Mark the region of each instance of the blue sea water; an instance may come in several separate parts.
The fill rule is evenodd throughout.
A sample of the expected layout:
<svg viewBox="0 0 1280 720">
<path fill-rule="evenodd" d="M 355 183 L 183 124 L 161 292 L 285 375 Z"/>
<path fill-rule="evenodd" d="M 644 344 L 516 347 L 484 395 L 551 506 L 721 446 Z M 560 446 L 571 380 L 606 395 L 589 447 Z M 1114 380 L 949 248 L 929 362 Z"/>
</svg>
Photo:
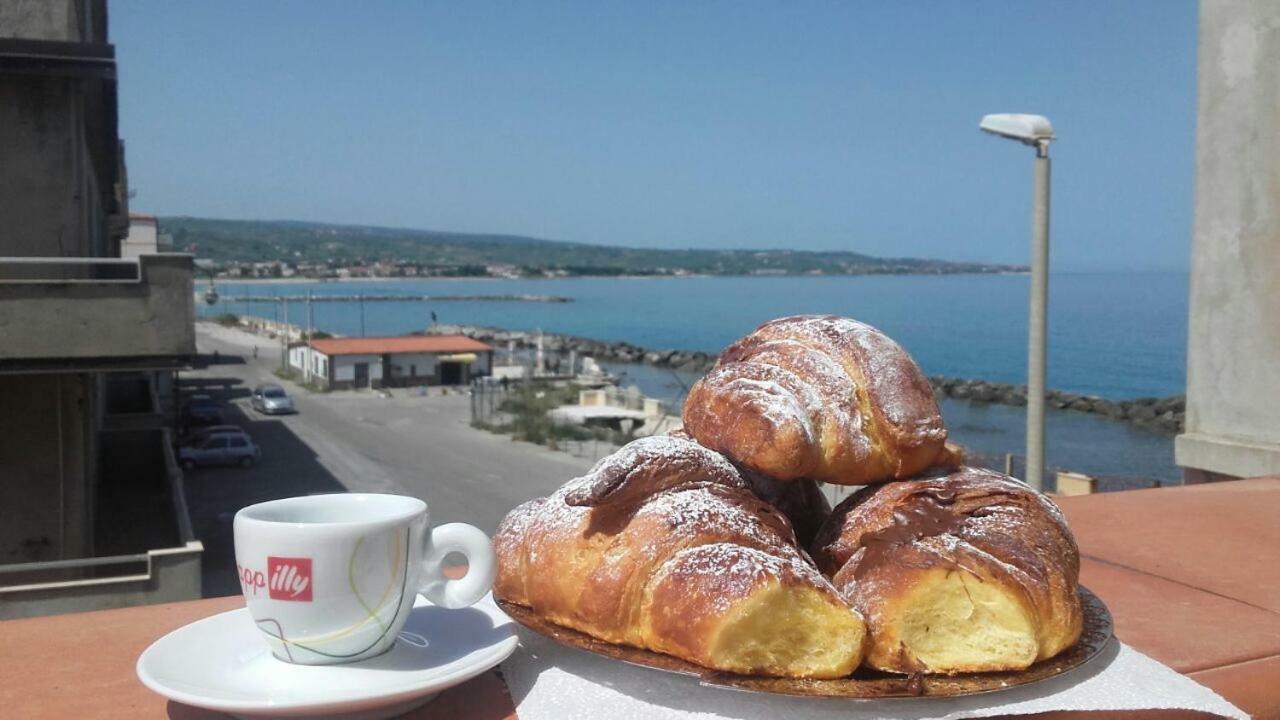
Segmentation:
<svg viewBox="0 0 1280 720">
<path fill-rule="evenodd" d="M 260 284 L 217 283 L 221 295 L 390 294 L 420 295 L 535 294 L 568 296 L 573 302 L 561 304 L 513 302 L 370 302 L 363 305 L 366 335 L 400 334 L 426 327 L 433 311 L 442 322 L 564 333 L 608 340 L 623 340 L 646 347 L 716 351 L 768 319 L 796 313 L 831 313 L 853 317 L 879 327 L 909 350 L 927 373 L 1010 382 L 1026 382 L 1028 275 L 949 275 L 941 276 L 776 277 L 514 280 L 469 279 Z M 1048 386 L 1117 399 L 1178 394 L 1184 389 L 1188 275 L 1184 273 L 1061 273 L 1050 279 Z M 1081 413 L 1051 412 L 1047 420 L 1049 465 L 1097 473 L 1175 479 L 1171 437 Z M 995 454 L 1022 450 L 1024 409 L 947 400 L 942 410 L 954 437 L 979 452 Z M 360 334 L 360 305 L 354 301 L 313 303 L 316 328 L 343 334 Z M 669 371 L 637 366 L 619 369 L 650 395 L 674 397 L 689 378 L 675 379 Z M 272 317 L 280 314 L 279 304 L 226 301 L 199 309 L 203 315 L 227 312 Z M 290 321 L 302 320 L 302 304 L 290 304 Z"/>
<path fill-rule="evenodd" d="M 903 276 L 514 280 L 423 280 L 327 283 L 257 284 L 218 283 L 223 296 L 250 294 L 406 294 L 463 295 L 519 293 L 568 296 L 574 302 L 562 304 L 510 302 L 381 302 L 365 304 L 365 331 L 367 335 L 398 334 L 425 328 L 433 310 L 442 322 L 557 332 L 610 340 L 623 340 L 647 347 L 716 351 L 768 319 L 796 313 L 830 313 L 849 316 L 875 325 L 908 349 L 927 373 L 1023 383 L 1026 371 L 1028 275 L 948 275 L 944 276 Z M 1184 273 L 1102 273 L 1094 274 L 1055 274 L 1050 281 L 1048 386 L 1118 399 L 1181 393 L 1184 387 L 1188 276 Z M 314 318 L 318 328 L 345 334 L 360 333 L 359 303 L 314 303 Z M 279 310 L 271 303 L 222 303 L 201 307 L 202 314 L 229 312 L 271 316 Z M 295 323 L 301 316 L 300 304 L 290 308 Z"/>
</svg>

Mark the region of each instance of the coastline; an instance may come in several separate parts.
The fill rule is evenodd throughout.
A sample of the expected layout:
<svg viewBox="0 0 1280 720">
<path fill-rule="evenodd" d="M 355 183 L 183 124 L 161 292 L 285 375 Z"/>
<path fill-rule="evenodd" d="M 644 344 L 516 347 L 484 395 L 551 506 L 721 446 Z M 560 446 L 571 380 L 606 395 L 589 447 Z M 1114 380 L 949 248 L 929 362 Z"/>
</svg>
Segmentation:
<svg viewBox="0 0 1280 720">
<path fill-rule="evenodd" d="M 226 284 L 267 285 L 278 284 L 283 285 L 317 283 L 325 284 L 334 283 L 440 281 L 552 281 L 576 279 L 641 280 L 673 280 L 724 278 L 766 279 L 787 278 L 849 278 L 906 276 L 923 277 L 966 275 L 1024 276 L 1030 273 L 1025 270 L 977 272 L 917 273 L 848 273 L 814 274 L 803 273 L 789 274 L 733 274 L 715 275 L 703 273 L 670 274 L 572 275 L 550 277 L 538 276 L 497 277 L 493 276 L 394 276 L 321 278 L 313 277 L 263 278 L 242 278 L 227 276 L 217 276 L 212 280 Z M 208 282 L 207 278 L 200 278 L 197 282 Z"/>
<path fill-rule="evenodd" d="M 1046 405 L 1052 408 L 1096 415 L 1173 435 L 1183 429 L 1185 416 L 1185 397 L 1181 395 L 1165 397 L 1141 397 L 1123 400 L 1112 400 L 1093 395 L 1050 389 L 1046 393 Z M 714 366 L 717 355 L 709 352 L 646 348 L 626 342 L 612 342 L 555 333 L 541 333 L 543 351 L 562 353 L 572 352 L 607 362 L 642 364 L 694 374 L 703 374 Z M 930 375 L 928 380 L 938 396 L 980 403 L 1020 406 L 1027 405 L 1026 385 L 986 380 Z M 437 325 L 430 331 L 437 334 L 461 334 L 497 345 L 513 342 L 520 349 L 536 348 L 538 333 L 470 325 Z"/>
</svg>

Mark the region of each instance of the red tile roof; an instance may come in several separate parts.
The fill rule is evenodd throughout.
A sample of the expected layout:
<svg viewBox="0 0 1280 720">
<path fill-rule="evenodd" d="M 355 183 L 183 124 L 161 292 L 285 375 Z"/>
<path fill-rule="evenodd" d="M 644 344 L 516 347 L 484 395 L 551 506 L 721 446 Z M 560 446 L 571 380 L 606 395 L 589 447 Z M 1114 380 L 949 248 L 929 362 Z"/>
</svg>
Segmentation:
<svg viewBox="0 0 1280 720">
<path fill-rule="evenodd" d="M 310 343 L 316 350 L 330 356 L 364 354 L 428 353 L 468 353 L 492 351 L 492 346 L 461 335 L 429 335 L 425 336 L 364 337 L 327 338 L 314 340 Z"/>
</svg>

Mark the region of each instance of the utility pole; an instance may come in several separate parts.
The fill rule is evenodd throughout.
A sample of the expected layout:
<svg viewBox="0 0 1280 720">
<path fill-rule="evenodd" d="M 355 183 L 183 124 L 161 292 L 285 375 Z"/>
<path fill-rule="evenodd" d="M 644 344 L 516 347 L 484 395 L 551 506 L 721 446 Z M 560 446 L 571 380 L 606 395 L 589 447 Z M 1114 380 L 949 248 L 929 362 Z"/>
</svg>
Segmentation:
<svg viewBox="0 0 1280 720">
<path fill-rule="evenodd" d="M 365 337 L 365 316 L 364 295 L 362 293 L 358 295 L 360 318 L 360 333 L 361 337 Z"/>
<path fill-rule="evenodd" d="M 283 372 L 288 372 L 288 355 L 290 335 L 290 330 L 288 314 L 288 295 L 282 297 L 283 305 L 283 331 L 281 334 L 282 339 L 281 362 L 281 368 Z"/>
<path fill-rule="evenodd" d="M 311 291 L 308 291 L 306 301 L 306 348 L 304 366 L 304 382 L 310 382 L 310 372 L 312 361 L 312 351 L 311 346 L 313 331 L 313 319 L 312 296 Z"/>
</svg>

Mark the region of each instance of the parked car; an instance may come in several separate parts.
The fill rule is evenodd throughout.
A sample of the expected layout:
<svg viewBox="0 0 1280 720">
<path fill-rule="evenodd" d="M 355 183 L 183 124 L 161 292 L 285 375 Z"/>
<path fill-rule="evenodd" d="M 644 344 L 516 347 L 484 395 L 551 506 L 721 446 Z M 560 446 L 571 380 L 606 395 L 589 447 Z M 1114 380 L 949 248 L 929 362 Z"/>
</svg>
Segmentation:
<svg viewBox="0 0 1280 720">
<path fill-rule="evenodd" d="M 238 464 L 244 467 L 252 466 L 261 457 L 261 450 L 247 434 L 214 434 L 207 437 L 197 445 L 183 447 L 179 449 L 179 461 L 185 469 L 192 469 L 200 465 L 223 465 Z"/>
<path fill-rule="evenodd" d="M 228 424 L 221 424 L 196 429 L 186 438 L 182 441 L 181 445 L 198 445 L 202 443 L 211 436 L 218 435 L 238 435 L 249 437 L 246 431 L 238 425 Z"/>
<path fill-rule="evenodd" d="M 251 396 L 251 406 L 256 410 L 265 414 L 276 414 L 297 412 L 293 399 L 289 396 L 281 386 L 273 384 L 265 384 L 255 387 Z"/>
<path fill-rule="evenodd" d="M 222 424 L 224 420 L 222 413 L 211 396 L 204 394 L 195 394 L 188 399 L 185 416 L 188 426 L 201 427 L 207 427 Z"/>
</svg>

